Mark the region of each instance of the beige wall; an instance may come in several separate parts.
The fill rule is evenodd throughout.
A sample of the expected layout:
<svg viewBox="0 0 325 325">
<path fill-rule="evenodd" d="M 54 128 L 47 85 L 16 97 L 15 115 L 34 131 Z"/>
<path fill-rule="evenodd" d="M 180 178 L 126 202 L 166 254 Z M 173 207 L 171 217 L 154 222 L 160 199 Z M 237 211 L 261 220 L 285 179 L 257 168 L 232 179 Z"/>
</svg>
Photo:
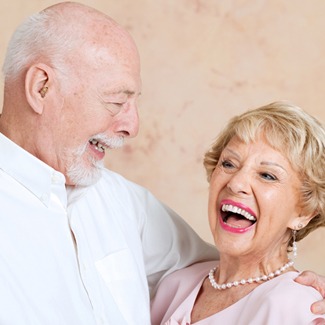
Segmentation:
<svg viewBox="0 0 325 325">
<path fill-rule="evenodd" d="M 325 112 L 323 105 L 325 98 L 325 32 L 325 0 L 270 1 L 260 0 L 136 0 L 90 0 L 82 2 L 106 12 L 127 28 L 137 41 L 142 58 L 143 95 L 141 101 L 141 130 L 139 136 L 127 144 L 123 150 L 107 153 L 107 166 L 150 189 L 159 197 L 183 216 L 204 239 L 211 241 L 206 215 L 207 185 L 202 165 L 202 156 L 217 133 L 231 116 L 244 110 L 280 99 L 290 99 L 325 122 Z M 2 63 L 7 42 L 13 30 L 22 19 L 31 13 L 56 1 L 16 0 L 0 2 L 0 57 Z M 298 268 L 314 270 L 325 275 L 324 242 L 325 228 L 310 235 L 298 245 L 299 251 Z"/>
</svg>

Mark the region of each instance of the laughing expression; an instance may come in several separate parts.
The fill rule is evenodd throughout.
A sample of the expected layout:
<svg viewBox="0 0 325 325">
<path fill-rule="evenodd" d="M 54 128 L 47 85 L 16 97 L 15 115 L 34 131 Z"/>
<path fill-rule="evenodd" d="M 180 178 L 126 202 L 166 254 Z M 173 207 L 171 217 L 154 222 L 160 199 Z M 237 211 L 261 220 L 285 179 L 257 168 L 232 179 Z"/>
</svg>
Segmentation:
<svg viewBox="0 0 325 325">
<path fill-rule="evenodd" d="M 237 256 L 248 255 L 246 256 L 257 255 L 261 258 L 269 254 L 285 255 L 290 232 L 289 227 L 292 227 L 301 212 L 299 205 L 299 195 L 300 181 L 297 173 L 283 154 L 273 148 L 260 136 L 255 142 L 245 143 L 234 137 L 223 150 L 210 182 L 209 203 L 208 209 L 210 226 L 216 245 L 220 252 Z"/>
<path fill-rule="evenodd" d="M 67 185 L 89 185 L 95 182 L 99 177 L 106 151 L 122 146 L 124 139 L 136 136 L 139 124 L 138 119 L 137 100 L 141 91 L 140 65 L 138 53 L 130 41 L 126 38 L 126 44 L 122 45 L 118 43 L 116 53 L 101 47 L 95 51 L 91 48 L 87 47 L 80 58 L 75 59 L 79 67 L 73 70 L 73 76 L 78 82 L 69 84 L 68 91 L 62 92 L 63 97 L 60 112 L 60 120 L 55 129 L 56 137 L 60 140 L 57 145 L 59 152 L 55 155 L 60 157 L 60 165 L 54 167 L 64 173 L 67 179 Z"/>
</svg>

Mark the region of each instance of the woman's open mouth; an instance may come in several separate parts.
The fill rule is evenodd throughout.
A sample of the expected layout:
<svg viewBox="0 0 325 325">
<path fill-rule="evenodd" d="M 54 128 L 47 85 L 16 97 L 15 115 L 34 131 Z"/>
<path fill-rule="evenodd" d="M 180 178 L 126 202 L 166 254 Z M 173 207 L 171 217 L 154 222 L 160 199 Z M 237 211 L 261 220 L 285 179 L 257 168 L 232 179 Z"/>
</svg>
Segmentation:
<svg viewBox="0 0 325 325">
<path fill-rule="evenodd" d="M 221 204 L 221 226 L 226 230 L 233 232 L 240 233 L 245 232 L 251 228 L 255 224 L 257 219 L 253 216 L 251 212 L 249 212 L 245 209 L 233 204 Z"/>
</svg>

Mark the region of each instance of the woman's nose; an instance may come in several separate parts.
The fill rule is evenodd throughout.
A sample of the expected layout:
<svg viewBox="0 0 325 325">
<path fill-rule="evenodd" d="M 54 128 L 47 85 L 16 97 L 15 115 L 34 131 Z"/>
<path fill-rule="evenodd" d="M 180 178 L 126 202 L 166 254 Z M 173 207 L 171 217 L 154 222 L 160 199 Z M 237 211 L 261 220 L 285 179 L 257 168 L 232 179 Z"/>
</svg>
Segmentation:
<svg viewBox="0 0 325 325">
<path fill-rule="evenodd" d="M 230 180 L 228 181 L 227 186 L 228 189 L 235 194 L 247 194 L 251 193 L 250 181 L 250 177 L 247 171 L 246 171 L 242 169 L 233 174 Z"/>
</svg>

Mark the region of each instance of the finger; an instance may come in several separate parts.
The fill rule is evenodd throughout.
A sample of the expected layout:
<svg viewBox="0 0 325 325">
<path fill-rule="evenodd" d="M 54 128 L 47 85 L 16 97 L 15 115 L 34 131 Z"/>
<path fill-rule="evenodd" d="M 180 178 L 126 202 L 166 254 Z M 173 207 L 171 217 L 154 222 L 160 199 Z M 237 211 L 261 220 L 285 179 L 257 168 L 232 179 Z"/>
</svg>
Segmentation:
<svg viewBox="0 0 325 325">
<path fill-rule="evenodd" d="M 316 286 L 317 284 L 317 277 L 315 273 L 310 271 L 303 271 L 299 276 L 295 278 L 295 281 L 301 284 L 309 286 Z"/>
<path fill-rule="evenodd" d="M 315 318 L 311 324 L 314 325 L 325 325 L 325 320 L 322 318 L 317 318 L 316 320 Z"/>
<path fill-rule="evenodd" d="M 320 315 L 325 314 L 325 300 L 320 300 L 322 301 L 318 301 L 312 304 L 311 309 L 311 310 L 314 314 L 318 314 Z"/>
</svg>

